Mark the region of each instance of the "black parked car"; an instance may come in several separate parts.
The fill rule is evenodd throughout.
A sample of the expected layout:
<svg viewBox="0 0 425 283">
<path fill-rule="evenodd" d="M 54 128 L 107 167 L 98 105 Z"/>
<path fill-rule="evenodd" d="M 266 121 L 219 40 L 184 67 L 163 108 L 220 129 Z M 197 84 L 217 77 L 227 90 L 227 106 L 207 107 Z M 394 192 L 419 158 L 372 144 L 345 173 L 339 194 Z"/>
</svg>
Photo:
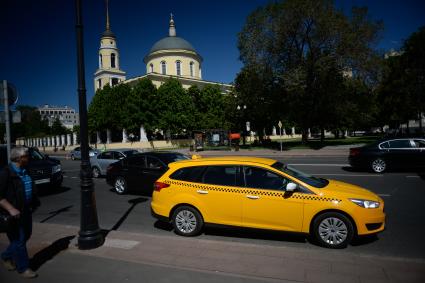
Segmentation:
<svg viewBox="0 0 425 283">
<path fill-rule="evenodd" d="M 388 169 L 415 168 L 425 168 L 425 139 L 421 138 L 397 138 L 393 139 L 386 139 L 366 146 L 350 149 L 349 162 L 352 167 L 369 169 L 377 173 L 382 173 Z"/>
<path fill-rule="evenodd" d="M 146 153 L 135 154 L 125 158 L 108 166 L 106 174 L 106 180 L 108 184 L 114 187 L 117 194 L 124 194 L 130 191 L 137 191 L 148 195 L 152 194 L 154 182 L 164 173 L 167 171 L 169 163 L 190 158 L 185 155 L 180 153 L 170 152 L 144 152 Z"/>
<path fill-rule="evenodd" d="M 63 179 L 61 164 L 59 160 L 50 157 L 41 153 L 37 149 L 29 147 L 29 151 L 30 157 L 29 163 L 27 169 L 29 174 L 33 180 L 36 185 L 50 185 L 53 187 L 60 187 L 62 183 Z M 7 165 L 7 149 L 5 145 L 0 145 L 0 170 Z"/>
</svg>

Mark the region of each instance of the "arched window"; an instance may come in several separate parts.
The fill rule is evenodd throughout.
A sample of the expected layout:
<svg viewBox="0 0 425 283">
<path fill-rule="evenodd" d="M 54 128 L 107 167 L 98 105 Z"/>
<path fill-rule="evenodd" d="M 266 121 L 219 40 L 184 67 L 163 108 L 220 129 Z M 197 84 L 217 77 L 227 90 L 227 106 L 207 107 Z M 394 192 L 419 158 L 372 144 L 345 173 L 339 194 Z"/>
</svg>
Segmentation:
<svg viewBox="0 0 425 283">
<path fill-rule="evenodd" d="M 99 54 L 99 68 L 102 68 L 103 64 L 103 61 L 102 54 Z"/>
<path fill-rule="evenodd" d="M 166 75 L 166 63 L 167 62 L 163 61 L 161 63 L 161 73 L 164 75 Z"/>
<path fill-rule="evenodd" d="M 194 75 L 194 63 L 192 60 L 190 63 L 190 76 L 193 77 Z"/>
<path fill-rule="evenodd" d="M 98 87 L 100 90 L 102 86 L 101 85 L 101 79 L 98 79 Z"/>
<path fill-rule="evenodd" d="M 153 69 L 154 67 L 152 63 L 150 65 L 150 73 L 153 73 Z"/>
<path fill-rule="evenodd" d="M 116 66 L 116 57 L 115 53 L 112 53 L 111 56 L 111 68 L 115 68 Z"/>
<path fill-rule="evenodd" d="M 176 72 L 177 76 L 181 76 L 181 61 L 176 61 Z"/>
</svg>

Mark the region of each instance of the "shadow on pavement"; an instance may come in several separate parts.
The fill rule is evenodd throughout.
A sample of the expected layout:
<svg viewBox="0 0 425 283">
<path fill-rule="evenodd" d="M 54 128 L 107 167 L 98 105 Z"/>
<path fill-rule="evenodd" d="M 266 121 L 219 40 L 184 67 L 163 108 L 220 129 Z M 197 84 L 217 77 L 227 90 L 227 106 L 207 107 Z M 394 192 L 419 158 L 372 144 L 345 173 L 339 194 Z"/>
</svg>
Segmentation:
<svg viewBox="0 0 425 283">
<path fill-rule="evenodd" d="M 353 246 L 360 246 L 369 244 L 374 242 L 378 240 L 379 239 L 378 235 L 374 234 L 374 235 L 361 236 L 361 237 L 354 238 L 351 244 Z"/>
<path fill-rule="evenodd" d="M 171 223 L 163 221 L 158 220 L 154 223 L 154 227 L 158 229 L 168 231 L 172 231 L 173 229 L 173 227 Z"/>
<path fill-rule="evenodd" d="M 36 253 L 30 260 L 30 267 L 35 271 L 39 269 L 43 264 L 50 260 L 62 251 L 68 248 L 70 243 L 75 237 L 76 236 L 68 236 L 57 240 L 47 247 Z"/>
<path fill-rule="evenodd" d="M 41 197 L 53 195 L 60 194 L 68 191 L 72 189 L 68 187 L 62 187 L 64 186 L 58 187 L 45 186 L 41 186 L 37 188 L 38 190 L 38 195 Z"/>
<path fill-rule="evenodd" d="M 63 208 L 59 209 L 55 211 L 49 212 L 50 216 L 49 216 L 44 219 L 39 222 L 42 223 L 43 223 L 52 218 L 63 212 L 65 212 L 70 211 L 68 210 L 74 206 L 72 205 L 68 205 L 70 206 L 67 206 Z"/>
<path fill-rule="evenodd" d="M 109 233 L 109 232 L 118 230 L 120 227 L 122 225 L 136 205 L 143 202 L 145 202 L 149 199 L 143 197 L 139 197 L 139 198 L 132 199 L 127 202 L 132 205 L 129 208 L 117 222 L 111 229 L 102 229 L 102 232 L 105 238 L 106 238 Z"/>
</svg>

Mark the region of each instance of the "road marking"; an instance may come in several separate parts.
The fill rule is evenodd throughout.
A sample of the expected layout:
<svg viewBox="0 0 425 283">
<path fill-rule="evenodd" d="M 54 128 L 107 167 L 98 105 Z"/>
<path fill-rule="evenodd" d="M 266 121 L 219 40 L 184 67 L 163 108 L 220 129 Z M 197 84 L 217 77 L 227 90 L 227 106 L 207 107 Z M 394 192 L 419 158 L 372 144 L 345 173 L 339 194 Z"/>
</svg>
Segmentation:
<svg viewBox="0 0 425 283">
<path fill-rule="evenodd" d="M 345 176 L 362 177 L 385 177 L 382 175 L 376 175 L 370 174 L 368 175 L 364 174 L 365 175 L 359 174 L 332 174 L 316 173 L 318 174 L 316 174 L 314 173 L 310 175 L 314 175 L 331 176 Z"/>
<path fill-rule="evenodd" d="M 323 166 L 336 167 L 340 167 L 351 166 L 348 164 L 314 164 L 302 163 L 299 163 L 295 164 L 287 164 L 290 166 Z"/>
<path fill-rule="evenodd" d="M 385 197 L 391 197 L 391 194 L 377 194 L 378 196 Z"/>
</svg>

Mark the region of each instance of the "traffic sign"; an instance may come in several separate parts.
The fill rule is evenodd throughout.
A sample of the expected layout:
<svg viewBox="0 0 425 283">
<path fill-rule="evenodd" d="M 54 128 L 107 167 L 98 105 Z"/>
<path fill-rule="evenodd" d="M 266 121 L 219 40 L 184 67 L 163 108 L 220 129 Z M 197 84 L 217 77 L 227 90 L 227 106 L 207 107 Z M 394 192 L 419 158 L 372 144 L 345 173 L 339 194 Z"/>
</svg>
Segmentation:
<svg viewBox="0 0 425 283">
<path fill-rule="evenodd" d="M 16 103 L 18 99 L 18 94 L 15 86 L 9 82 L 7 82 L 7 87 L 8 101 L 8 105 L 10 106 Z M 4 105 L 4 88 L 2 84 L 0 87 L 0 105 Z"/>
</svg>

